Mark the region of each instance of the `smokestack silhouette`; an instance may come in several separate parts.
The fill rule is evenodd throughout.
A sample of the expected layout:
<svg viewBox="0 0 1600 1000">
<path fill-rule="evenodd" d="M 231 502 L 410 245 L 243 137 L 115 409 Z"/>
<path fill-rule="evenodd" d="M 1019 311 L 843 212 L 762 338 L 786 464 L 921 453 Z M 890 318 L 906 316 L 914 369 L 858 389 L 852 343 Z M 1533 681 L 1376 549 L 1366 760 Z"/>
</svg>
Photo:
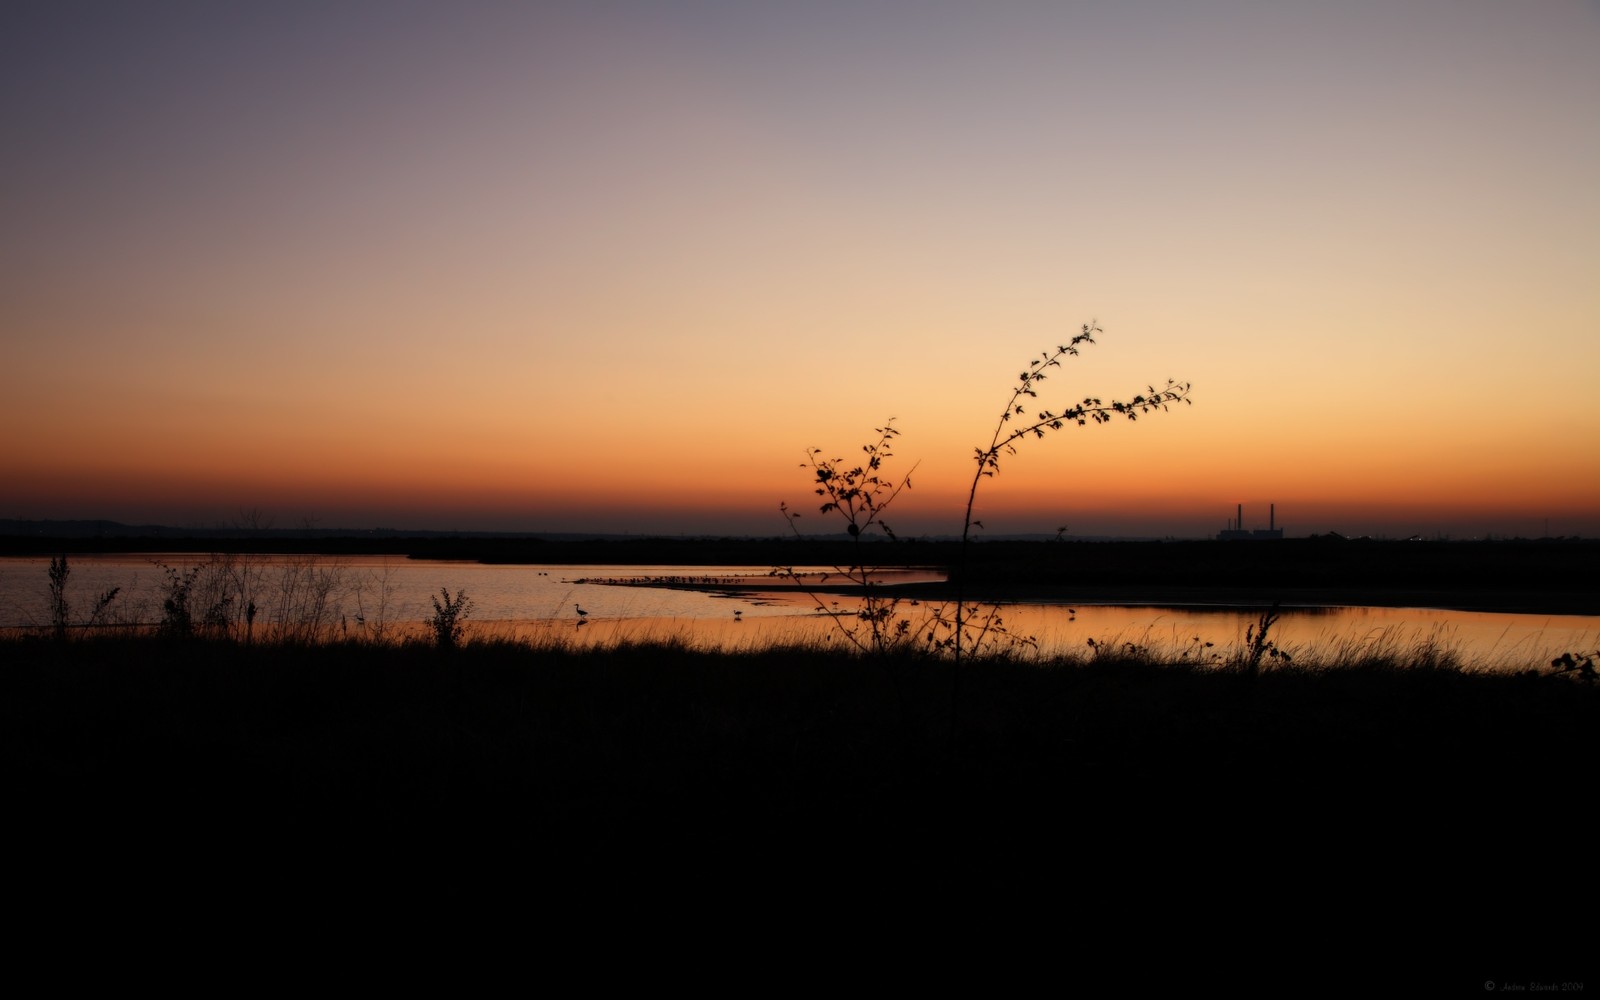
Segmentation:
<svg viewBox="0 0 1600 1000">
<path fill-rule="evenodd" d="M 1242 531 L 1243 530 L 1242 517 L 1242 503 L 1237 505 L 1235 528 Z"/>
<path fill-rule="evenodd" d="M 1269 505 L 1269 530 L 1275 530 L 1275 503 Z"/>
</svg>

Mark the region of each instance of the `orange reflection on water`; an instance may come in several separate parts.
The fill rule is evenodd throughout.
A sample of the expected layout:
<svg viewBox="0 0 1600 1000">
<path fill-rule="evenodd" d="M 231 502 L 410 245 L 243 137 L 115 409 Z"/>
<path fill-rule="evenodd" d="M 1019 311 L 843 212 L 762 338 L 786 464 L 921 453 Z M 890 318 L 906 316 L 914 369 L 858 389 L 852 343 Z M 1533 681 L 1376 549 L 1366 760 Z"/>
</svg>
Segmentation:
<svg viewBox="0 0 1600 1000">
<path fill-rule="evenodd" d="M 1600 617 L 1520 615 L 1413 608 L 1333 607 L 1283 609 L 1270 628 L 1270 639 L 1299 665 L 1354 663 L 1368 658 L 1412 663 L 1420 655 L 1447 655 L 1464 668 L 1482 670 L 1544 668 L 1563 651 L 1600 648 Z M 989 618 L 990 606 L 974 605 L 965 610 L 976 631 L 989 626 L 984 652 L 1011 651 L 1025 658 L 1083 657 L 1139 651 L 1161 659 L 1223 664 L 1246 646 L 1247 629 L 1259 628 L 1262 610 L 1241 608 L 1018 604 L 998 607 L 998 622 Z M 857 616 L 859 600 L 826 596 L 828 613 L 819 612 L 806 594 L 764 594 L 771 601 L 763 614 L 705 618 L 649 617 L 587 620 L 582 626 L 568 620 L 494 623 L 522 639 L 603 647 L 626 643 L 673 642 L 694 649 L 752 653 L 776 647 L 856 649 L 844 631 L 853 631 L 860 642 L 870 645 L 869 629 Z M 936 612 L 953 617 L 953 607 L 900 601 L 893 618 L 912 622 L 911 645 L 916 647 Z"/>
</svg>

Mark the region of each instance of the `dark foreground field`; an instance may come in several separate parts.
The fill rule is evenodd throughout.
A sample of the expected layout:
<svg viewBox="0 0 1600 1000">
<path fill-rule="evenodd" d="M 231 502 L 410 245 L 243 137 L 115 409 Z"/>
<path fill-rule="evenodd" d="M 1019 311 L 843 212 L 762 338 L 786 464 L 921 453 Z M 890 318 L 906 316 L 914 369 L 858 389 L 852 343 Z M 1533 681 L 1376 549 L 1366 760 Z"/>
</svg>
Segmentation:
<svg viewBox="0 0 1600 1000">
<path fill-rule="evenodd" d="M 1259 673 L 1111 660 L 1051 666 L 990 662 L 967 669 L 953 729 L 949 665 L 917 660 L 873 662 L 806 649 L 724 657 L 650 646 L 589 653 L 490 643 L 452 650 L 354 645 L 274 648 L 132 639 L 38 640 L 0 644 L 5 780 L 14 865 L 10 900 L 27 911 L 136 920 L 155 901 L 229 921 L 288 912 L 303 929 L 380 919 L 436 928 L 537 918 L 577 928 L 655 927 L 661 932 L 809 934 L 855 940 L 924 925 L 965 940 L 1047 938 L 1086 961 L 1100 939 L 1161 950 L 1213 943 L 1255 952 L 1325 946 L 1407 956 L 1409 973 L 1453 986 L 1516 974 L 1552 974 L 1591 931 L 1573 908 L 1594 889 L 1593 785 L 1600 692 L 1569 677 L 1485 675 L 1391 667 Z M 1449 941 L 1430 963 L 1415 964 L 1423 941 Z M 1317 971 L 1324 984 L 1354 974 L 1349 963 Z"/>
</svg>

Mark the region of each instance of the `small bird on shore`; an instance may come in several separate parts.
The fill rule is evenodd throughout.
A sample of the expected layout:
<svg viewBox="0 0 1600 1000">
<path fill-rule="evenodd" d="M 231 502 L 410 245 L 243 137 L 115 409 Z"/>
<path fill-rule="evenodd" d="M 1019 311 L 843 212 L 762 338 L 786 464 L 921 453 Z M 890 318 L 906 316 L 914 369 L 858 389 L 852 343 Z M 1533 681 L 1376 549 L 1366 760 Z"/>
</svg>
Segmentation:
<svg viewBox="0 0 1600 1000">
<path fill-rule="evenodd" d="M 580 605 L 576 604 L 575 605 L 576 612 L 580 618 L 586 618 L 588 614 Z"/>
</svg>

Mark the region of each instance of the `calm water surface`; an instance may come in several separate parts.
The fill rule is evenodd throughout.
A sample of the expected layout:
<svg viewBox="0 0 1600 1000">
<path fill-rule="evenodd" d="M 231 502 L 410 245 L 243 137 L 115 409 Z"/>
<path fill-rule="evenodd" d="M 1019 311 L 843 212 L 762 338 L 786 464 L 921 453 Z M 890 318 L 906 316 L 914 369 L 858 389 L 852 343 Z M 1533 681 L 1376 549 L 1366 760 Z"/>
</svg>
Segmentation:
<svg viewBox="0 0 1600 1000">
<path fill-rule="evenodd" d="M 677 638 L 705 648 L 743 649 L 785 642 L 838 641 L 829 620 L 804 593 L 713 593 L 686 588 L 701 580 L 774 584 L 768 566 L 490 566 L 472 562 L 413 561 L 399 557 L 217 556 L 173 555 L 71 556 L 67 594 L 76 621 L 88 616 L 101 592 L 121 587 L 108 619 L 121 624 L 158 622 L 170 567 L 180 572 L 202 565 L 202 579 L 246 589 L 258 607 L 257 627 L 300 614 L 313 605 L 331 634 L 362 635 L 378 629 L 415 629 L 434 611 L 429 597 L 464 591 L 473 602 L 468 634 L 560 638 L 585 642 Z M 1271 635 L 1286 650 L 1406 651 L 1431 642 L 1483 667 L 1517 669 L 1546 664 L 1560 652 L 1600 648 L 1600 616 L 1496 614 L 1422 609 L 1341 607 L 1284 609 Z M 1083 649 L 1089 641 L 1204 654 L 1237 648 L 1261 612 L 1229 608 L 1019 604 L 1000 610 L 1010 631 L 1036 637 L 1044 653 Z M 0 557 L 0 627 L 48 625 L 48 558 Z M 660 580 L 677 586 L 615 586 L 596 580 Z M 886 577 L 885 583 L 938 579 L 934 574 L 911 572 Z M 899 614 L 917 620 L 929 609 L 906 601 Z M 847 612 L 854 607 L 847 599 L 822 594 L 825 604 Z"/>
</svg>

